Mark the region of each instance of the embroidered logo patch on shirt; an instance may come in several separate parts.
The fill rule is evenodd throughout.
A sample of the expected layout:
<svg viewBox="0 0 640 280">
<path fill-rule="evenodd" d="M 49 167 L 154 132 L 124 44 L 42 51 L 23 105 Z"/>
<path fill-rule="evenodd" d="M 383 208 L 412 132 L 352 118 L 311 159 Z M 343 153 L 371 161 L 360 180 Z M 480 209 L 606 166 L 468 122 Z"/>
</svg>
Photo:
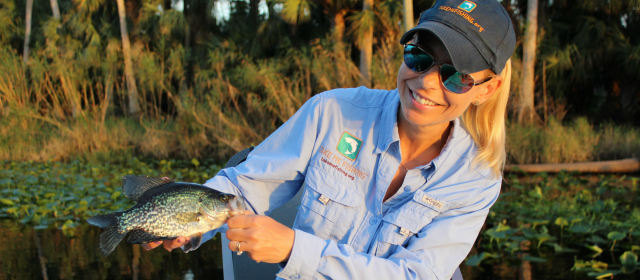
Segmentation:
<svg viewBox="0 0 640 280">
<path fill-rule="evenodd" d="M 337 146 L 337 151 L 341 153 L 344 156 L 351 160 L 355 160 L 360 150 L 363 141 L 359 139 L 352 135 L 347 132 L 344 132 Z"/>
</svg>

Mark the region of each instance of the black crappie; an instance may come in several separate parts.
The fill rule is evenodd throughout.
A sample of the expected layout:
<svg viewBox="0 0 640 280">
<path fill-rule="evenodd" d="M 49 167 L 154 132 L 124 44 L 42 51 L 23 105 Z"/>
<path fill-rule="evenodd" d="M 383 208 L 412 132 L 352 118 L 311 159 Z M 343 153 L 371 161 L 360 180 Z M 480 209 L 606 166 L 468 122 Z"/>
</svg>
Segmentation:
<svg viewBox="0 0 640 280">
<path fill-rule="evenodd" d="M 222 193 L 199 184 L 189 183 L 179 183 L 166 179 L 144 176 L 127 175 L 123 177 L 123 194 L 138 204 L 125 211 L 95 216 L 86 221 L 105 230 L 100 235 L 100 248 L 105 257 L 111 253 L 127 234 L 130 233 L 127 242 L 135 244 L 141 244 L 156 241 L 173 239 L 179 236 L 190 236 L 192 240 L 181 247 L 185 253 L 194 250 L 200 246 L 202 234 L 222 226 L 230 216 L 244 213 L 244 200 L 231 194 Z"/>
</svg>

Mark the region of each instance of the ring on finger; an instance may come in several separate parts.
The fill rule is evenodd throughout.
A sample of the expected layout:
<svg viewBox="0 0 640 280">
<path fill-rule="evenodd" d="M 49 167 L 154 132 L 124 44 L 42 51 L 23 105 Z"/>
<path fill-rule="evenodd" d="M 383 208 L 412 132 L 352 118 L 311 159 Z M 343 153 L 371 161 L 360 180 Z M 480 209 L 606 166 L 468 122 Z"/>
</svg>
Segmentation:
<svg viewBox="0 0 640 280">
<path fill-rule="evenodd" d="M 242 254 L 244 252 L 240 250 L 241 243 L 239 240 L 236 244 L 236 247 L 235 248 L 238 256 Z"/>
</svg>

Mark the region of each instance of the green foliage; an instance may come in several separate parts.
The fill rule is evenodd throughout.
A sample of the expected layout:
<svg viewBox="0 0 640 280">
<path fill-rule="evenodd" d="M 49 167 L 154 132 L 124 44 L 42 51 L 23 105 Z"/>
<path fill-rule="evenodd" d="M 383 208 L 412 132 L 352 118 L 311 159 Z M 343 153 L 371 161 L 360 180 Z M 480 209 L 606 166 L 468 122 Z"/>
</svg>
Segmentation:
<svg viewBox="0 0 640 280">
<path fill-rule="evenodd" d="M 359 75 L 351 42 L 331 32 L 333 27 L 351 30 L 354 36 L 373 26 L 375 36 L 371 86 L 386 89 L 395 89 L 398 66 L 402 63 L 402 52 L 398 40 L 403 31 L 398 23 L 402 15 L 401 2 L 394 0 L 378 1 L 368 12 L 359 12 L 357 1 L 267 1 L 268 13 L 258 16 L 245 1 L 233 2 L 228 21 L 213 18 L 211 1 L 192 1 L 181 11 L 167 1 L 147 0 L 127 5 L 127 20 L 132 47 L 133 67 L 143 113 L 141 119 L 127 120 L 128 95 L 125 83 L 119 19 L 115 1 L 83 0 L 60 2 L 62 20 L 52 19 L 48 5 L 35 5 L 30 61 L 23 66 L 20 53 L 24 30 L 22 0 L 0 0 L 0 128 L 0 160 L 38 160 L 92 158 L 126 154 L 160 158 L 175 157 L 184 159 L 212 157 L 222 160 L 238 150 L 258 143 L 285 121 L 312 95 L 335 88 L 358 86 Z M 551 117 L 545 127 L 509 124 L 510 163 L 568 162 L 638 156 L 640 133 L 636 128 L 605 123 L 593 128 L 585 118 L 578 118 L 563 125 L 561 121 L 569 107 L 581 112 L 586 110 L 574 104 L 576 91 L 580 93 L 579 102 L 587 99 L 590 119 L 592 111 L 631 112 L 635 109 L 636 70 L 640 68 L 640 54 L 636 32 L 629 32 L 639 24 L 636 2 L 618 1 L 614 5 L 574 3 L 570 1 L 544 2 L 543 8 L 557 13 L 543 22 L 539 60 L 546 61 Z M 514 61 L 513 92 L 518 90 L 518 53 Z M 516 1 L 507 9 L 517 20 L 522 2 Z M 433 0 L 416 3 L 416 11 L 431 7 Z M 620 15 L 604 17 L 600 11 Z M 7 130 L 17 125 L 21 131 Z M 604 44 L 592 44 L 593 39 Z"/>
<path fill-rule="evenodd" d="M 125 210 L 132 206 L 133 202 L 122 196 L 121 187 L 121 177 L 128 174 L 145 175 L 160 177 L 166 176 L 177 181 L 203 183 L 217 173 L 221 167 L 208 160 L 202 163 L 196 160 L 188 161 L 165 160 L 144 162 L 136 158 L 131 158 L 121 165 L 109 164 L 90 164 L 79 161 L 73 161 L 68 163 L 54 162 L 39 163 L 29 162 L 0 162 L 0 195 L 4 198 L 0 199 L 0 217 L 14 218 L 25 224 L 46 226 L 51 225 L 58 225 L 68 235 L 73 235 L 78 222 L 95 215 Z"/>
<path fill-rule="evenodd" d="M 554 176 L 539 174 L 521 179 L 515 175 L 506 176 L 500 197 L 493 207 L 487 219 L 486 229 L 481 233 L 482 241 L 476 245 L 477 254 L 468 257 L 466 265 L 486 266 L 498 262 L 516 262 L 519 258 L 532 262 L 544 262 L 549 260 L 550 252 L 566 257 L 576 256 L 573 270 L 597 277 L 610 274 L 631 273 L 636 269 L 637 263 L 633 249 L 638 250 L 634 240 L 640 236 L 640 210 L 637 189 L 632 188 L 636 178 L 605 176 L 580 176 L 576 174 L 562 172 Z M 606 262 L 600 257 L 606 251 L 617 258 Z M 486 254 L 493 257 L 487 259 Z"/>
<path fill-rule="evenodd" d="M 538 53 L 536 66 L 537 76 L 536 91 L 543 91 L 542 71 L 546 71 L 546 83 L 548 94 L 554 100 L 570 105 L 570 115 L 587 115 L 596 119 L 611 119 L 630 122 L 638 124 L 640 100 L 637 95 L 640 84 L 637 78 L 640 74 L 640 54 L 638 50 L 640 42 L 640 35 L 637 31 L 640 26 L 640 16 L 637 0 L 609 1 L 596 1 L 566 0 L 541 2 L 539 23 L 540 27 Z M 525 11 L 526 1 L 519 1 L 516 5 Z M 541 95 L 537 95 L 538 104 L 542 104 Z"/>
</svg>

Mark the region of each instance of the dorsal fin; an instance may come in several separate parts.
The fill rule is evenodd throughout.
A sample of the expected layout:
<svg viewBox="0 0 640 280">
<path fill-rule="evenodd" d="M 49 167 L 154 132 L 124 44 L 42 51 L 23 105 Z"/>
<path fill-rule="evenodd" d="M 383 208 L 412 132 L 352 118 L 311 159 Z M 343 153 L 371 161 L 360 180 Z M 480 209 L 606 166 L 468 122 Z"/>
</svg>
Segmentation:
<svg viewBox="0 0 640 280">
<path fill-rule="evenodd" d="M 167 177 L 161 178 L 145 176 L 127 175 L 122 178 L 123 187 L 123 191 L 126 197 L 136 202 L 142 197 L 145 192 L 156 187 L 164 185 L 169 183 L 173 183 L 173 181 Z"/>
</svg>

